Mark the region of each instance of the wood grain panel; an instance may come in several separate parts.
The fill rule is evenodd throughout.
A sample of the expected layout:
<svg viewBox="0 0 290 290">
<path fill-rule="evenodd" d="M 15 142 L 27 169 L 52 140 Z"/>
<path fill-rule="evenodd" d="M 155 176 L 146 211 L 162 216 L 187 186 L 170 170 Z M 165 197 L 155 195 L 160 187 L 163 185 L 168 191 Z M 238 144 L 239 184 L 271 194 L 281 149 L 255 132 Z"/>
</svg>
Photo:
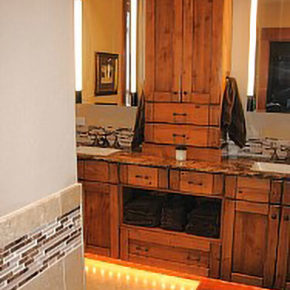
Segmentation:
<svg viewBox="0 0 290 290">
<path fill-rule="evenodd" d="M 98 161 L 93 161 L 87 160 L 85 163 L 84 171 L 85 176 L 85 180 L 89 181 L 93 181 L 108 182 L 109 180 L 109 164 L 108 162 Z"/>
<path fill-rule="evenodd" d="M 82 180 L 84 177 L 84 162 L 86 162 L 82 160 L 78 160 L 77 163 L 77 175 L 79 180 Z"/>
<path fill-rule="evenodd" d="M 269 202 L 270 197 L 271 185 L 271 181 L 268 179 L 251 178 L 245 177 L 238 177 L 237 186 L 237 199 L 245 200 L 249 201 L 264 202 L 266 203 Z"/>
<path fill-rule="evenodd" d="M 194 126 L 189 125 L 185 125 L 153 124 L 145 124 L 145 142 L 152 142 L 162 144 L 181 144 L 190 146 L 209 147 L 218 148 L 220 144 L 220 132 L 219 128 L 210 128 Z"/>
<path fill-rule="evenodd" d="M 194 193 L 209 194 L 213 194 L 217 195 L 223 193 L 223 180 L 222 176 L 218 175 L 203 173 L 194 172 L 186 171 L 181 171 L 180 176 L 180 185 L 179 187 L 181 191 L 189 192 Z"/>
<path fill-rule="evenodd" d="M 158 186 L 158 169 L 156 168 L 138 166 L 132 165 L 128 165 L 128 184 L 143 186 L 149 187 L 153 187 L 157 188 Z"/>
<path fill-rule="evenodd" d="M 221 153 L 223 152 L 219 149 L 209 148 L 201 148 L 188 146 L 187 149 L 187 159 L 189 160 L 208 161 L 217 162 L 221 161 L 222 157 Z M 151 143 L 143 143 L 142 150 L 143 153 L 152 155 L 167 159 L 175 159 L 175 147 L 177 146 L 171 145 L 163 145 Z"/>
<path fill-rule="evenodd" d="M 235 201 L 230 200 L 226 199 L 224 202 L 222 221 L 223 226 L 222 227 L 222 248 L 221 271 L 221 278 L 225 280 L 230 281 L 231 280 L 232 266 L 232 261 L 234 233 L 235 213 Z"/>
<path fill-rule="evenodd" d="M 110 205 L 110 190 L 109 185 L 101 183 L 95 183 L 84 182 L 84 197 L 85 205 L 84 203 L 85 213 L 84 219 L 85 237 L 86 245 L 91 247 L 95 247 L 110 250 L 111 244 L 111 239 L 110 228 L 111 224 Z"/>
<path fill-rule="evenodd" d="M 285 181 L 284 184 L 283 194 L 282 203 L 284 205 L 290 206 L 290 183 L 289 181 Z"/>
<path fill-rule="evenodd" d="M 210 114 L 210 107 L 207 105 L 203 105 L 187 104 L 183 103 L 177 105 L 173 103 L 146 103 L 146 122 L 162 123 L 183 124 L 188 124 L 205 126 L 214 125 L 218 126 L 219 122 L 217 117 L 213 115 L 212 122 L 210 124 L 209 112 Z M 211 113 L 216 116 L 218 112 L 214 111 L 211 111 Z"/>
<path fill-rule="evenodd" d="M 286 284 L 290 285 L 290 207 L 284 207 L 282 210 L 280 230 L 279 233 L 279 242 L 277 256 L 277 262 L 276 275 L 275 280 L 274 287 L 278 289 L 284 289 L 282 288 L 288 289 Z"/>
<path fill-rule="evenodd" d="M 146 5 L 147 16 L 146 25 L 146 68 L 145 72 L 146 76 L 145 87 L 145 99 L 151 101 L 180 101 L 181 96 L 180 94 L 181 86 L 180 79 L 182 67 L 182 0 L 147 0 Z"/>
</svg>

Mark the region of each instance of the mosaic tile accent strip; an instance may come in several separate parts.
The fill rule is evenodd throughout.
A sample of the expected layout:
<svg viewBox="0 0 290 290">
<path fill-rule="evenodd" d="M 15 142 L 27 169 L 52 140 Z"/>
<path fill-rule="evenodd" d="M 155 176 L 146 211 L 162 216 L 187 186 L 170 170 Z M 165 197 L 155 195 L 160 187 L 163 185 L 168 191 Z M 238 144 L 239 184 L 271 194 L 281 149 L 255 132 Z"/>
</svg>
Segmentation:
<svg viewBox="0 0 290 290">
<path fill-rule="evenodd" d="M 121 149 L 130 149 L 134 134 L 133 128 L 115 128 L 111 126 L 106 127 L 102 127 L 90 126 L 89 127 L 83 126 L 77 126 L 76 128 L 77 146 L 94 146 L 108 148 L 108 147 L 112 148 Z"/>
<path fill-rule="evenodd" d="M 280 160 L 285 160 L 289 158 L 290 148 L 290 140 L 281 140 L 267 137 L 265 138 L 250 138 L 248 139 L 245 147 L 241 149 L 239 148 L 231 141 L 228 142 L 228 145 L 223 152 L 224 156 L 228 156 L 251 157 L 259 157 L 267 159 L 270 159 L 274 152 L 274 148 L 277 149 L 277 153 Z"/>
<path fill-rule="evenodd" d="M 0 249 L 0 289 L 13 290 L 20 288 L 48 268 L 82 245 L 82 220 L 80 207 L 78 207 L 73 210 L 56 219 L 52 222 L 37 229 L 30 233 L 23 236 Z"/>
</svg>

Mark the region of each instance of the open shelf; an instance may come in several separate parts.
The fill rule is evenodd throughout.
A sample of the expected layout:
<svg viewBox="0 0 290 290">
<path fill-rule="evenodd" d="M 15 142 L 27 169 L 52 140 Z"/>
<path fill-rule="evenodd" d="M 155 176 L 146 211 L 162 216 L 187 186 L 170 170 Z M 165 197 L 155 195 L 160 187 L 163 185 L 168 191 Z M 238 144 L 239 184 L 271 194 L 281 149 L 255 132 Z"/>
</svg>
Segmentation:
<svg viewBox="0 0 290 290">
<path fill-rule="evenodd" d="M 187 195 L 176 193 L 163 191 L 147 190 L 139 188 L 129 187 L 123 187 L 122 196 L 122 205 L 121 209 L 122 221 L 122 226 L 134 229 L 141 229 L 158 233 L 171 234 L 182 237 L 195 237 L 201 239 L 216 241 L 220 239 L 222 200 L 218 199 Z"/>
</svg>

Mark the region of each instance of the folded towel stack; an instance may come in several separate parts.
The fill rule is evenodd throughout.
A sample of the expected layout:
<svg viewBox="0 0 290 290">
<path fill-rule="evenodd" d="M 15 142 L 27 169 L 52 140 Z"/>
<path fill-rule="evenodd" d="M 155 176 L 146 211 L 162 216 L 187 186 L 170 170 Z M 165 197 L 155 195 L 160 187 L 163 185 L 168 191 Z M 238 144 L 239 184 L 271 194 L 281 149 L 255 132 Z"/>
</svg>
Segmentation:
<svg viewBox="0 0 290 290">
<path fill-rule="evenodd" d="M 130 201 L 125 205 L 124 210 L 124 223 L 132 225 L 142 226 L 149 227 L 156 227 L 160 225 L 161 211 L 162 205 L 162 201 L 159 197 L 148 195 L 140 195 L 135 199 Z"/>
<path fill-rule="evenodd" d="M 189 234 L 213 238 L 219 238 L 220 227 L 219 214 L 219 210 L 218 206 L 214 203 L 209 201 L 202 201 L 199 206 L 191 211 L 188 215 L 188 224 L 186 225 L 185 232 Z"/>
<path fill-rule="evenodd" d="M 186 214 L 187 214 L 186 207 L 186 202 L 184 198 L 180 197 L 169 197 L 164 203 L 162 210 L 161 217 L 161 223 L 160 227 L 167 230 L 182 231 L 183 231 L 187 221 Z"/>
</svg>

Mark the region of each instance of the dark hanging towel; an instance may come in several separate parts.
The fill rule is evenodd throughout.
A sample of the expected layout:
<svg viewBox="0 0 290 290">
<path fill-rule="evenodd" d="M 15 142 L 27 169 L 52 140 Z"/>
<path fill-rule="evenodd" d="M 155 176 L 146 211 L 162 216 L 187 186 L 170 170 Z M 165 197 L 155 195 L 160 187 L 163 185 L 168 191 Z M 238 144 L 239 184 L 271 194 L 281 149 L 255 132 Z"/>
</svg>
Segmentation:
<svg viewBox="0 0 290 290">
<path fill-rule="evenodd" d="M 139 147 L 140 147 L 144 140 L 145 120 L 145 99 L 144 92 L 142 92 L 140 100 L 136 117 L 135 125 L 134 130 L 134 134 L 132 142 L 132 146 L 131 146 L 133 151 L 137 151 Z"/>
<path fill-rule="evenodd" d="M 227 142 L 227 136 L 238 146 L 241 148 L 245 146 L 246 142 L 246 128 L 244 112 L 241 101 L 236 80 L 230 77 L 227 77 L 226 85 L 225 90 L 223 97 L 222 109 L 221 120 L 221 125 L 222 137 L 225 142 Z"/>
</svg>

